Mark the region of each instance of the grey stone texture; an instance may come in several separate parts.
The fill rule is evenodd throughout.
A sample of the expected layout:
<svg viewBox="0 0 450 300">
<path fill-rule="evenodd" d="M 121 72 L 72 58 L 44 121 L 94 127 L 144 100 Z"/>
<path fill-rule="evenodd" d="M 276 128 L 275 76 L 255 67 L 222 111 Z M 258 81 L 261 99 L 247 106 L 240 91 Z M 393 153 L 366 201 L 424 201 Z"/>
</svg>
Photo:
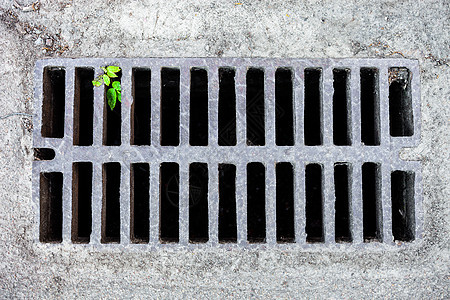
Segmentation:
<svg viewBox="0 0 450 300">
<path fill-rule="evenodd" d="M 449 1 L 343 1 L 324 2 L 308 1 L 237 2 L 155 1 L 41 1 L 32 9 L 27 8 L 33 1 L 4 1 L 0 3 L 0 58 L 3 63 L 0 78 L 1 117 L 17 112 L 33 114 L 34 116 L 14 115 L 0 119 L 0 196 L 0 294 L 2 298 L 305 298 L 402 298 L 406 299 L 449 298 L 449 149 L 449 21 Z M 32 152 L 33 119 L 39 110 L 33 105 L 34 70 L 37 60 L 49 57 L 55 58 L 104 57 L 235 57 L 298 58 L 404 58 L 418 60 L 421 86 L 420 107 L 421 135 L 419 145 L 399 150 L 399 158 L 409 161 L 420 161 L 422 172 L 423 204 L 423 240 L 408 247 L 389 245 L 378 247 L 329 247 L 278 249 L 187 248 L 142 250 L 137 251 L 120 247 L 87 247 L 66 243 L 53 247 L 35 242 L 37 208 L 32 197 Z M 394 149 L 389 148 L 390 153 L 396 157 Z"/>
</svg>

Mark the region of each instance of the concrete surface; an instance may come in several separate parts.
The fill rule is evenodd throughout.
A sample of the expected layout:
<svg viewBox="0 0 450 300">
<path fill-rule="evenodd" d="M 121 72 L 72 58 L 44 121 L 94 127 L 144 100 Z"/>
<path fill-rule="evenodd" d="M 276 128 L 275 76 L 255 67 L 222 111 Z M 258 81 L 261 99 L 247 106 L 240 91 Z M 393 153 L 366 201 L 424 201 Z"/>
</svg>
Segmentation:
<svg viewBox="0 0 450 300">
<path fill-rule="evenodd" d="M 32 96 L 33 84 L 32 71 L 36 60 L 47 56 L 80 57 L 216 56 L 237 57 L 405 57 L 419 60 L 422 77 L 422 140 L 417 148 L 402 151 L 401 158 L 422 161 L 424 198 L 424 242 L 414 248 L 364 251 L 344 251 L 216 250 L 178 251 L 168 250 L 150 251 L 144 254 L 114 250 L 97 251 L 93 249 L 74 246 L 57 247 L 51 251 L 32 241 L 32 229 L 35 225 L 31 196 L 32 129 L 29 117 L 13 115 L 0 121 L 0 298 L 311 298 L 365 298 L 444 299 L 450 297 L 449 246 L 449 134 L 450 130 L 449 81 L 450 1 L 311 1 L 299 3 L 295 1 L 241 1 L 213 1 L 203 4 L 197 1 L 41 1 L 38 11 L 26 8 L 32 1 L 18 1 L 20 7 L 14 6 L 14 1 L 0 0 L 0 56 L 2 64 L 0 74 L 0 117 L 13 112 L 33 113 Z"/>
</svg>

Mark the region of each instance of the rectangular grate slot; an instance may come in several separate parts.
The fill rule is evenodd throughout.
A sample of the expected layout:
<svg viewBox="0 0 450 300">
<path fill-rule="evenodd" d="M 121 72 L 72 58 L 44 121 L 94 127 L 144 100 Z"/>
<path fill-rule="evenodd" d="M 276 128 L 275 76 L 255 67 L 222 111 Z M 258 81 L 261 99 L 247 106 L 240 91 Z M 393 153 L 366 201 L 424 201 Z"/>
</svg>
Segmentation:
<svg viewBox="0 0 450 300">
<path fill-rule="evenodd" d="M 361 98 L 361 141 L 366 145 L 373 146 L 380 145 L 380 116 L 379 83 L 378 70 L 374 68 L 361 68 L 360 72 Z"/>
<path fill-rule="evenodd" d="M 60 67 L 45 67 L 43 73 L 43 81 L 42 79 L 43 87 L 42 120 L 41 133 L 42 137 L 57 138 L 63 138 L 64 136 L 65 103 L 65 69 Z"/>
<path fill-rule="evenodd" d="M 54 150 L 49 148 L 34 148 L 34 160 L 37 161 L 46 161 L 54 159 L 56 154 Z"/>
<path fill-rule="evenodd" d="M 119 162 L 111 162 L 103 164 L 103 189 L 102 212 L 102 232 L 101 243 L 120 243 L 120 187 L 121 167 Z"/>
<path fill-rule="evenodd" d="M 189 240 L 194 243 L 203 243 L 208 241 L 208 166 L 204 163 L 192 163 L 189 167 Z"/>
<path fill-rule="evenodd" d="M 89 243 L 92 230 L 92 162 L 74 162 L 72 168 L 73 172 L 72 179 L 72 241 L 75 243 Z"/>
<path fill-rule="evenodd" d="M 254 146 L 265 146 L 265 115 L 264 92 L 264 70 L 256 68 L 251 68 L 247 71 L 246 84 L 246 107 L 247 137 L 247 145 Z"/>
<path fill-rule="evenodd" d="M 92 83 L 94 79 L 94 68 L 75 68 L 75 83 L 74 106 L 73 144 L 80 146 L 91 146 L 93 143 L 93 126 L 94 104 L 94 91 Z"/>
<path fill-rule="evenodd" d="M 51 243 L 58 243 L 62 242 L 62 224 L 63 214 L 62 210 L 63 180 L 63 174 L 59 172 L 40 173 L 40 231 L 39 238 L 40 242 Z"/>
<path fill-rule="evenodd" d="M 389 68 L 389 108 L 390 130 L 391 136 L 411 136 L 414 134 L 413 111 L 412 106 L 411 83 L 410 85 L 411 78 L 410 71 L 406 68 Z"/>
<path fill-rule="evenodd" d="M 218 236 L 219 242 L 225 242 L 236 243 L 237 241 L 236 207 L 236 167 L 231 164 L 219 164 L 219 213 Z"/>
<path fill-rule="evenodd" d="M 131 106 L 131 145 L 150 145 L 151 133 L 150 127 L 151 119 L 150 111 L 151 107 L 151 70 L 146 68 L 132 68 L 132 90 L 133 102 Z"/>
<path fill-rule="evenodd" d="M 103 128 L 103 144 L 106 146 L 121 146 L 121 127 L 122 123 L 121 110 L 121 102 L 117 100 L 115 106 L 113 110 L 110 109 L 107 98 L 108 90 L 112 88 L 112 83 L 116 81 L 121 81 L 122 71 L 117 72 L 117 78 L 111 78 L 110 86 L 105 85 L 104 96 L 104 112 L 103 121 L 104 119 Z"/>
<path fill-rule="evenodd" d="M 191 146 L 208 146 L 208 74 L 205 69 L 197 68 L 191 68 L 190 102 L 189 135 L 190 133 L 189 142 Z"/>
<path fill-rule="evenodd" d="M 236 102 L 235 79 L 235 70 L 231 68 L 219 68 L 219 88 L 218 111 L 218 144 L 221 146 L 232 146 L 236 145 Z"/>
<path fill-rule="evenodd" d="M 175 242 L 179 242 L 179 192 L 180 188 L 179 183 L 179 165 L 176 163 L 162 163 L 160 166 L 160 239 L 162 243 Z"/>
<path fill-rule="evenodd" d="M 421 162 L 398 159 L 401 148 L 416 147 L 420 141 L 420 70 L 418 61 L 403 59 L 140 58 L 58 59 L 38 60 L 35 71 L 35 112 L 33 118 L 33 202 L 37 210 L 33 237 L 47 247 L 74 244 L 88 244 L 100 249 L 208 249 L 216 247 L 227 249 L 320 249 L 326 247 L 345 249 L 374 249 L 387 245 L 410 246 L 422 240 L 423 220 Z M 109 66 L 121 66 L 118 79 L 122 87 L 122 99 L 112 111 L 107 102 L 108 86 L 93 87 L 92 80 Z"/>
<path fill-rule="evenodd" d="M 319 164 L 307 164 L 305 171 L 305 176 L 306 214 L 306 238 L 308 243 L 324 242 L 323 221 L 323 197 L 322 166 Z"/>
<path fill-rule="evenodd" d="M 395 171 L 391 173 L 391 188 L 392 210 L 392 231 L 394 240 L 408 242 L 415 240 L 415 211 L 414 194 L 415 176 L 414 172 L 406 171 Z"/>
<path fill-rule="evenodd" d="M 363 206 L 363 234 L 365 242 L 376 241 L 381 241 L 381 234 L 382 230 L 381 225 L 381 217 L 382 215 L 380 197 L 381 195 L 380 168 L 379 164 L 368 162 L 362 165 L 362 184 Z"/>
<path fill-rule="evenodd" d="M 265 188 L 265 166 L 261 163 L 253 162 L 248 164 L 247 165 L 247 236 L 249 243 L 260 243 L 265 242 L 266 234 Z"/>
<path fill-rule="evenodd" d="M 323 126 L 322 124 L 323 120 L 322 113 L 322 91 L 321 87 L 322 83 L 322 69 L 307 68 L 304 72 L 304 137 L 305 145 L 310 146 L 322 145 Z"/>
<path fill-rule="evenodd" d="M 351 166 L 347 163 L 336 163 L 334 167 L 335 198 L 335 238 L 336 242 L 351 242 L 352 240 L 351 232 L 350 228 L 351 220 L 350 210 L 351 204 L 351 180 L 350 182 L 351 174 Z"/>
<path fill-rule="evenodd" d="M 162 68 L 161 71 L 161 133 L 160 140 L 161 146 L 179 146 L 180 117 L 180 70 L 173 68 Z"/>
<path fill-rule="evenodd" d="M 132 243 L 149 243 L 149 220 L 150 212 L 149 214 L 150 184 L 150 171 L 148 163 L 133 163 L 130 172 L 131 180 L 130 185 L 131 189 L 130 194 L 131 198 L 130 205 L 131 216 L 130 232 L 131 234 L 130 239 Z"/>
<path fill-rule="evenodd" d="M 295 241 L 294 223 L 294 173 L 292 164 L 287 162 L 276 163 L 276 229 L 277 241 L 283 243 L 291 243 Z"/>
<path fill-rule="evenodd" d="M 335 145 L 343 146 L 347 145 L 351 145 L 351 115 L 349 114 L 350 100 L 349 96 L 350 94 L 349 79 L 350 81 L 350 70 L 346 69 L 333 69 L 333 87 L 334 91 L 333 96 L 333 141 Z"/>
<path fill-rule="evenodd" d="M 294 145 L 294 134 L 293 93 L 293 77 L 292 70 L 287 68 L 277 68 L 275 75 L 275 96 L 276 118 L 275 124 L 276 128 L 276 145 L 281 146 L 290 146 Z"/>
</svg>

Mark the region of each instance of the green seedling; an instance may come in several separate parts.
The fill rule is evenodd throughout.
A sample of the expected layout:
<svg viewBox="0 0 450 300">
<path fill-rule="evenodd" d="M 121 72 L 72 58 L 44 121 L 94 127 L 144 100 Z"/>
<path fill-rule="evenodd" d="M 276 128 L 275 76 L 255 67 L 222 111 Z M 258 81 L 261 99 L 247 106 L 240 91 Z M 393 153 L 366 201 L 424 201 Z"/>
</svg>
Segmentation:
<svg viewBox="0 0 450 300">
<path fill-rule="evenodd" d="M 120 68 L 117 66 L 108 66 L 106 67 L 101 67 L 105 74 L 100 75 L 97 79 L 92 81 L 92 84 L 97 87 L 100 87 L 103 83 L 107 86 L 111 86 L 107 91 L 106 95 L 107 97 L 108 105 L 112 111 L 116 105 L 117 100 L 121 103 L 121 86 L 120 81 L 115 81 L 111 83 L 111 78 L 117 78 L 118 76 L 116 73 L 120 71 Z"/>
</svg>

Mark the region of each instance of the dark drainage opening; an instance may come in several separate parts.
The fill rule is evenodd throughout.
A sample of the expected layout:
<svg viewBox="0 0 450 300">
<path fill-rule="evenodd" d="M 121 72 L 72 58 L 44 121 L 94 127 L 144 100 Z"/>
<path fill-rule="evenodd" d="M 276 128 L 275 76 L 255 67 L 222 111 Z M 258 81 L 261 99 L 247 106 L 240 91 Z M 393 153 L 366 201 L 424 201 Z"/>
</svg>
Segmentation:
<svg viewBox="0 0 450 300">
<path fill-rule="evenodd" d="M 107 96 L 108 90 L 112 87 L 112 83 L 116 81 L 121 81 L 122 71 L 117 72 L 118 78 L 111 78 L 111 83 L 109 87 L 105 85 L 104 96 L 104 105 L 103 144 L 107 146 L 117 146 L 121 145 L 121 122 L 122 124 L 121 115 L 121 102 L 117 100 L 115 107 L 112 111 L 108 104 Z"/>
<path fill-rule="evenodd" d="M 381 219 L 382 215 L 380 195 L 381 197 L 380 166 L 376 163 L 368 163 L 370 162 L 362 164 L 362 185 L 363 207 L 363 236 L 365 242 L 378 241 L 382 242 L 381 237 Z"/>
<path fill-rule="evenodd" d="M 247 238 L 250 243 L 261 243 L 265 242 L 266 234 L 265 198 L 265 167 L 262 163 L 254 162 L 247 164 Z"/>
<path fill-rule="evenodd" d="M 311 146 L 322 145 L 322 124 L 323 120 L 322 113 L 322 70 L 320 69 L 307 68 L 304 72 L 304 139 L 305 145 Z"/>
<path fill-rule="evenodd" d="M 247 132 L 246 130 L 247 138 L 247 145 L 256 146 L 265 146 L 265 115 L 264 92 L 264 70 L 256 68 L 251 68 L 247 70 L 246 85 L 246 112 Z"/>
<path fill-rule="evenodd" d="M 350 94 L 350 88 L 349 84 L 350 74 L 350 70 L 346 69 L 333 69 L 333 79 L 334 77 L 333 86 L 334 90 L 333 99 L 333 141 L 335 145 L 351 145 L 351 135 Z"/>
<path fill-rule="evenodd" d="M 351 181 L 351 169 L 348 163 L 336 163 L 334 167 L 335 198 L 335 238 L 336 242 L 351 242 L 352 240 L 350 228 L 350 221 Z"/>
<path fill-rule="evenodd" d="M 73 170 L 72 181 L 72 242 L 77 243 L 89 243 L 92 230 L 92 162 L 74 162 L 72 169 Z"/>
<path fill-rule="evenodd" d="M 173 68 L 161 68 L 161 75 L 161 131 L 160 142 L 161 146 L 179 146 L 180 115 L 180 70 Z"/>
<path fill-rule="evenodd" d="M 102 217 L 102 234 L 101 243 L 120 243 L 120 187 L 121 167 L 119 162 L 112 162 L 103 164 L 103 194 Z"/>
<path fill-rule="evenodd" d="M 366 145 L 373 146 L 380 145 L 380 114 L 379 85 L 378 70 L 374 68 L 360 68 L 361 102 L 361 141 Z"/>
<path fill-rule="evenodd" d="M 65 99 L 65 72 L 64 68 L 56 67 L 45 67 L 43 74 L 43 93 L 42 116 L 41 134 L 43 137 L 56 138 L 63 138 L 64 136 Z"/>
<path fill-rule="evenodd" d="M 218 236 L 219 242 L 225 242 L 236 243 L 237 241 L 236 205 L 236 169 L 235 165 L 227 164 L 219 164 L 219 221 Z"/>
<path fill-rule="evenodd" d="M 42 161 L 51 160 L 55 158 L 55 152 L 53 149 L 47 148 L 34 148 L 34 160 L 38 161 Z"/>
<path fill-rule="evenodd" d="M 151 132 L 150 128 L 151 118 L 151 73 L 150 69 L 140 68 L 132 68 L 132 88 L 133 102 L 131 106 L 131 145 L 150 145 Z"/>
<path fill-rule="evenodd" d="M 292 164 L 287 162 L 276 163 L 276 229 L 277 241 L 281 243 L 291 243 L 295 241 L 294 220 L 294 177 Z"/>
<path fill-rule="evenodd" d="M 287 68 L 277 68 L 275 75 L 275 99 L 276 117 L 275 121 L 276 133 L 276 145 L 281 146 L 290 146 L 294 145 L 294 135 L 293 100 L 293 75 L 291 70 Z"/>
<path fill-rule="evenodd" d="M 52 172 L 50 173 L 41 173 L 40 176 L 40 236 L 39 238 L 40 242 L 53 243 L 58 243 L 62 242 L 62 200 L 63 178 L 63 174 L 58 172 Z"/>
<path fill-rule="evenodd" d="M 391 136 L 412 136 L 414 132 L 412 105 L 411 84 L 410 85 L 411 77 L 409 70 L 405 68 L 389 68 L 389 106 L 390 128 L 390 132 Z"/>
<path fill-rule="evenodd" d="M 160 166 L 160 239 L 162 243 L 173 242 L 179 242 L 179 165 L 176 163 L 162 163 Z"/>
<path fill-rule="evenodd" d="M 308 243 L 324 242 L 323 221 L 323 193 L 322 170 L 322 166 L 319 164 L 306 164 L 305 176 L 306 214 L 306 239 Z"/>
<path fill-rule="evenodd" d="M 189 140 L 190 145 L 195 146 L 208 146 L 208 75 L 206 69 L 196 68 L 192 68 L 191 71 L 190 100 L 190 110 L 189 121 L 190 119 L 189 132 L 190 135 Z"/>
<path fill-rule="evenodd" d="M 189 167 L 189 241 L 195 243 L 204 243 L 208 241 L 208 233 L 209 235 L 208 226 L 208 167 L 206 163 L 191 163 Z"/>
<path fill-rule="evenodd" d="M 131 223 L 130 230 L 131 236 L 130 238 L 132 243 L 149 243 L 149 212 L 150 172 L 148 163 L 135 163 L 131 165 L 130 175 L 131 177 L 130 187 L 131 197 L 130 208 L 131 212 L 130 219 Z"/>
<path fill-rule="evenodd" d="M 231 68 L 219 68 L 219 82 L 218 127 L 218 144 L 221 146 L 232 146 L 236 145 L 236 102 L 235 79 L 235 70 Z"/>
<path fill-rule="evenodd" d="M 93 125 L 94 103 L 94 91 L 92 81 L 94 78 L 94 68 L 75 68 L 75 82 L 74 105 L 73 145 L 90 146 L 93 142 Z"/>
<path fill-rule="evenodd" d="M 415 217 L 414 186 L 415 176 L 414 172 L 398 171 L 391 172 L 391 188 L 392 210 L 392 228 L 394 240 L 409 242 L 415 240 Z"/>
</svg>

